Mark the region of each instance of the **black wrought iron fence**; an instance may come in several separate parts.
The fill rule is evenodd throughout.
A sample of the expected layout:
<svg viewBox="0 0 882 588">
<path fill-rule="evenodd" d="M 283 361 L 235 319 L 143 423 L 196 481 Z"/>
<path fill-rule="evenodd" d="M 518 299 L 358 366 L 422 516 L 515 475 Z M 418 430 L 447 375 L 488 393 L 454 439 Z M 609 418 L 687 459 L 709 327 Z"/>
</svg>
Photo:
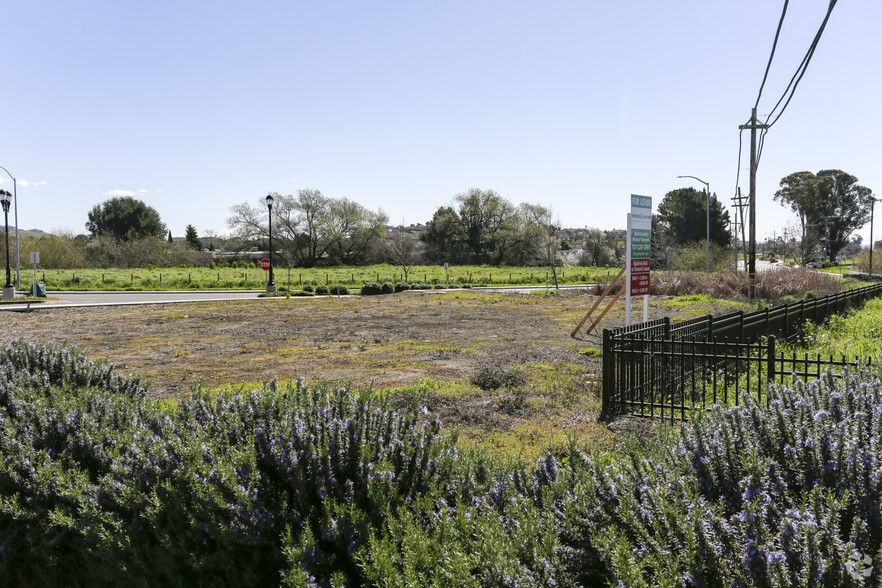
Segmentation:
<svg viewBox="0 0 882 588">
<path fill-rule="evenodd" d="M 797 353 L 783 354 L 775 348 L 778 338 L 792 339 L 797 335 L 799 326 L 808 320 L 819 322 L 829 316 L 863 304 L 867 300 L 882 295 L 882 284 L 750 313 L 739 312 L 719 317 L 709 316 L 675 323 L 666 318 L 617 329 L 605 329 L 603 336 L 603 414 L 605 418 L 624 413 L 674 419 L 685 418 L 691 410 L 708 408 L 716 404 L 738 405 L 747 394 L 762 400 L 770 381 L 784 382 L 793 377 L 809 380 L 828 373 L 835 377 L 847 366 L 857 366 L 858 359 L 812 356 Z"/>
</svg>

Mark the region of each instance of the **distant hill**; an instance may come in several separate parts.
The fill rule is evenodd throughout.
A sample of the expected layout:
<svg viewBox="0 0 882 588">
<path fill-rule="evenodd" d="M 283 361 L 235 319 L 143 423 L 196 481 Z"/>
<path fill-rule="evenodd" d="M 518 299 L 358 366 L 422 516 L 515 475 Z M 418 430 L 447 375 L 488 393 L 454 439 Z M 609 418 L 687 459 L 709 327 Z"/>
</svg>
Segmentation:
<svg viewBox="0 0 882 588">
<path fill-rule="evenodd" d="M 44 231 L 39 229 L 33 228 L 35 229 L 19 229 L 19 235 L 27 233 L 37 235 L 43 235 L 48 234 Z M 16 230 L 15 226 L 10 225 L 9 228 L 10 233 L 14 233 Z M 4 228 L 2 224 L 0 224 L 0 229 Z"/>
</svg>

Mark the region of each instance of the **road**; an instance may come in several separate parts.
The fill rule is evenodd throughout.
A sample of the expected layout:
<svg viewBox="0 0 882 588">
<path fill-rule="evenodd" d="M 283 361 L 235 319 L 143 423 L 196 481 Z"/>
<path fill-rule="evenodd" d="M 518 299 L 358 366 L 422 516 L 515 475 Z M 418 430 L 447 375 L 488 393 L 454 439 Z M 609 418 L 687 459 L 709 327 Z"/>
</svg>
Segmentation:
<svg viewBox="0 0 882 588">
<path fill-rule="evenodd" d="M 61 292 L 53 291 L 48 292 L 49 297 L 55 299 L 31 304 L 31 308 L 49 309 L 53 308 L 95 306 L 145 304 L 160 304 L 202 301 L 220 301 L 250 299 L 257 299 L 258 295 L 263 290 L 240 290 L 236 291 L 65 291 Z M 0 310 L 23 310 L 27 308 L 27 303 L 0 304 Z"/>
<path fill-rule="evenodd" d="M 0 311 L 22 311 L 26 310 L 98 306 L 150 304 L 162 304 L 205 301 L 257 300 L 262 290 L 237 290 L 219 291 L 207 290 L 203 291 L 52 291 L 47 293 L 52 300 L 28 303 L 24 301 L 12 303 L 0 303 Z M 551 290 L 546 286 L 524 286 L 518 287 L 473 288 L 477 291 L 493 291 L 523 293 Z M 562 285 L 560 289 L 584 289 L 594 285 Z M 431 290 L 425 292 L 442 293 L 461 291 L 457 290 Z"/>
</svg>

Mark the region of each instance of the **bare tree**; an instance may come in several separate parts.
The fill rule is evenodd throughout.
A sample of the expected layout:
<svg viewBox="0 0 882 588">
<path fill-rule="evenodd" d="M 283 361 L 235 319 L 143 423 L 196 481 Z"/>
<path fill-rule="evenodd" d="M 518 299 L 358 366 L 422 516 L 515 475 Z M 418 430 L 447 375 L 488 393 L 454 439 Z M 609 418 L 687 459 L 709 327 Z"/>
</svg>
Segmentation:
<svg viewBox="0 0 882 588">
<path fill-rule="evenodd" d="M 394 229 L 384 242 L 384 257 L 388 262 L 401 268 L 404 275 L 404 281 L 408 282 L 409 270 L 422 259 L 422 253 L 423 245 L 416 237 L 398 229 Z"/>
<path fill-rule="evenodd" d="M 282 253 L 296 264 L 305 267 L 312 267 L 324 259 L 332 263 L 354 263 L 362 257 L 372 244 L 383 236 L 388 218 L 382 210 L 371 212 L 359 204 L 344 198 L 338 199 L 325 197 L 319 190 L 302 189 L 295 195 L 274 195 L 273 216 L 273 231 L 274 243 Z M 245 203 L 231 207 L 232 214 L 227 220 L 228 225 L 243 243 L 268 236 L 267 209 L 262 200 L 256 207 Z"/>
<path fill-rule="evenodd" d="M 539 252 L 541 265 L 547 266 L 551 272 L 555 289 L 559 289 L 557 270 L 562 263 L 560 251 L 561 242 L 560 229 L 560 220 L 553 217 L 553 213 L 551 209 L 540 207 L 533 209 L 536 225 L 542 229 L 538 236 Z"/>
</svg>

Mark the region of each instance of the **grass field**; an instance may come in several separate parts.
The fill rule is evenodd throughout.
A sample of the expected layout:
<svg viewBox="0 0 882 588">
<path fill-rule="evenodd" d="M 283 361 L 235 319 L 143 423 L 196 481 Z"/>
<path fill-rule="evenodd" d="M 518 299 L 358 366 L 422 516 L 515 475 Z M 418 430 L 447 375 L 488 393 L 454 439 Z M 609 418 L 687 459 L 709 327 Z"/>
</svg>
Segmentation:
<svg viewBox="0 0 882 588">
<path fill-rule="evenodd" d="M 164 398 L 181 398 L 196 389 L 251 389 L 270 379 L 365 385 L 391 391 L 397 404 L 417 403 L 441 417 L 445 427 L 461 429 L 463 444 L 488 448 L 501 455 L 532 460 L 550 444 L 564 445 L 568 435 L 576 435 L 593 447 L 608 444 L 614 436 L 598 422 L 601 331 L 579 340 L 569 334 L 596 298 L 579 291 L 556 294 L 498 294 L 461 290 L 441 294 L 433 291 L 411 292 L 375 297 L 326 297 L 146 306 L 56 309 L 51 312 L 17 313 L 0 325 L 0 338 L 64 342 L 83 348 L 92 358 L 109 360 L 125 371 L 139 374 L 151 382 L 151 395 Z M 745 305 L 702 296 L 654 299 L 651 306 L 652 318 L 668 315 L 678 321 L 713 312 L 729 312 Z M 600 327 L 621 325 L 624 320 L 624 303 L 619 302 Z"/>
<path fill-rule="evenodd" d="M 267 273 L 255 266 L 247 268 L 176 268 L 48 270 L 38 271 L 38 278 L 44 282 L 49 290 L 143 290 L 166 289 L 261 289 L 266 285 Z M 523 285 L 552 283 L 553 277 L 546 267 L 509 267 L 451 266 L 447 275 L 443 266 L 415 266 L 409 270 L 408 282 L 416 283 L 464 285 Z M 274 267 L 274 278 L 277 286 L 298 289 L 305 285 L 344 285 L 350 288 L 358 288 L 367 282 L 394 283 L 405 280 L 401 268 L 388 265 L 344 266 L 313 269 Z M 618 273 L 618 268 L 592 268 L 573 267 L 559 269 L 558 278 L 560 284 L 593 283 L 610 279 Z"/>
</svg>

